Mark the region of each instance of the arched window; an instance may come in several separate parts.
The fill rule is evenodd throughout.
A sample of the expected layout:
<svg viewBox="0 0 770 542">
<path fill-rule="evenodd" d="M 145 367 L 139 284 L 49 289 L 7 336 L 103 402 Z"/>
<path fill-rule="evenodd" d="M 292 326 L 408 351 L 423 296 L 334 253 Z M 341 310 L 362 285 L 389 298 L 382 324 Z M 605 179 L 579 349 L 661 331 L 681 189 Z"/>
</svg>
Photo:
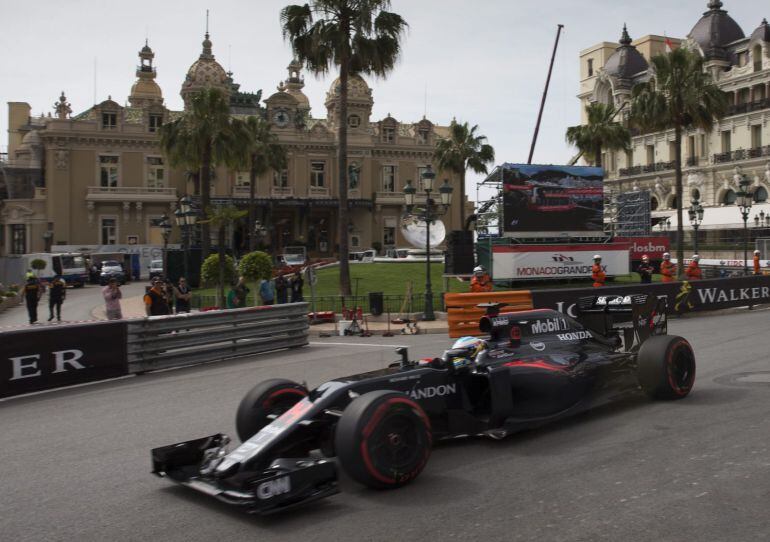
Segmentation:
<svg viewBox="0 0 770 542">
<path fill-rule="evenodd" d="M 767 201 L 768 196 L 768 192 L 765 188 L 760 186 L 755 189 L 753 195 L 754 202 L 763 202 Z"/>
<path fill-rule="evenodd" d="M 677 209 L 677 203 L 678 199 L 677 196 L 673 196 L 671 199 L 670 204 L 670 208 L 673 209 Z"/>
<path fill-rule="evenodd" d="M 731 189 L 726 191 L 722 199 L 722 204 L 725 205 L 734 205 L 736 200 L 736 193 Z"/>
<path fill-rule="evenodd" d="M 761 47 L 758 43 L 753 49 L 752 53 L 753 63 L 753 68 L 754 72 L 762 71 L 762 51 Z"/>
<path fill-rule="evenodd" d="M 650 210 L 653 211 L 657 210 L 657 209 L 659 205 L 658 199 L 656 197 L 652 196 L 650 199 Z"/>
</svg>

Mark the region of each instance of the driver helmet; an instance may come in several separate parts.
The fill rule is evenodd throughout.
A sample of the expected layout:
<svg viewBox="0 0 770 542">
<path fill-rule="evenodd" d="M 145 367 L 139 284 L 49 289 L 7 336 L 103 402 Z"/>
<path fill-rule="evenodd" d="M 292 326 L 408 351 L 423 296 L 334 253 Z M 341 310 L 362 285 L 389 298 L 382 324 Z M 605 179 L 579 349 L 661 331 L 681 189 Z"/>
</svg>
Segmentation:
<svg viewBox="0 0 770 542">
<path fill-rule="evenodd" d="M 698 262 L 700 258 L 698 254 L 694 254 L 692 258 L 693 261 Z"/>
<path fill-rule="evenodd" d="M 649 259 L 648 254 L 647 256 L 646 254 L 642 256 L 642 261 L 646 262 L 650 260 Z"/>
<path fill-rule="evenodd" d="M 663 259 L 666 260 L 670 260 L 671 256 L 669 252 L 665 252 L 663 255 Z"/>
<path fill-rule="evenodd" d="M 474 361 L 479 353 L 487 349 L 487 342 L 481 338 L 470 336 L 460 338 L 453 344 L 452 349 L 465 351 L 465 356 L 454 359 L 455 367 L 459 367 L 466 366 L 468 360 Z"/>
<path fill-rule="evenodd" d="M 473 271 L 475 275 L 476 274 L 479 275 L 484 273 L 485 271 L 484 267 L 482 266 L 476 266 Z"/>
</svg>

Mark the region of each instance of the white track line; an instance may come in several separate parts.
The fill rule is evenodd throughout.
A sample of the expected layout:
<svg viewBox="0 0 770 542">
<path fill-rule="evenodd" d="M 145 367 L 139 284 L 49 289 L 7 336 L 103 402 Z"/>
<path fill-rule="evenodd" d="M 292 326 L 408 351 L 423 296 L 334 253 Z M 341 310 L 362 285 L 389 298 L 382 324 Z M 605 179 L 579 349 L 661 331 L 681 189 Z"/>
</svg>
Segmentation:
<svg viewBox="0 0 770 542">
<path fill-rule="evenodd" d="M 319 346 L 323 346 L 327 345 L 334 346 L 356 346 L 363 347 L 386 348 L 391 348 L 408 347 L 408 345 L 401 345 L 381 344 L 359 343 L 332 342 L 309 342 L 308 345 Z"/>
</svg>

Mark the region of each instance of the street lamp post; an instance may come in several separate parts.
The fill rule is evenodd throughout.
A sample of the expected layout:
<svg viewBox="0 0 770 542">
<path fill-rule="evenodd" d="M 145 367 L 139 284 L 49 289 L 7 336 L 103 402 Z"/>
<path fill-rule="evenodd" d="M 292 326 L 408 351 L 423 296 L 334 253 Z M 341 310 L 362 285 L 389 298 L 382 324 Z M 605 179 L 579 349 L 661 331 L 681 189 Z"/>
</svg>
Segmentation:
<svg viewBox="0 0 770 542">
<path fill-rule="evenodd" d="M 748 262 L 747 264 L 749 236 L 747 224 L 752 204 L 752 195 L 749 189 L 751 182 L 744 174 L 739 182 L 740 190 L 736 195 L 736 202 L 740 209 L 744 225 L 744 275 L 748 275 Z"/>
<path fill-rule="evenodd" d="M 189 254 L 191 231 L 197 220 L 197 213 L 193 208 L 191 199 L 187 194 L 179 200 L 175 214 L 176 221 L 182 232 L 183 250 L 183 254 L 184 260 L 183 265 L 185 278 L 189 281 Z"/>
<path fill-rule="evenodd" d="M 162 258 L 163 256 L 163 272 L 164 278 L 167 278 L 167 247 L 172 228 L 172 224 L 170 223 L 169 218 L 165 213 L 161 218 L 160 227 L 162 231 L 162 236 L 164 244 Z"/>
<path fill-rule="evenodd" d="M 702 222 L 704 214 L 704 210 L 698 198 L 694 198 L 691 202 L 691 206 L 688 210 L 689 218 L 691 224 L 694 230 L 694 254 L 698 254 L 698 229 Z"/>
<path fill-rule="evenodd" d="M 431 194 L 434 190 L 433 185 L 436 176 L 429 164 L 420 179 L 421 188 L 426 194 L 426 203 L 424 212 L 418 214 L 418 218 L 426 223 L 426 272 L 425 305 L 423 320 L 428 321 L 435 320 L 431 279 L 431 269 L 430 224 L 438 218 L 441 214 L 431 198 Z M 453 190 L 446 179 L 439 189 L 444 214 L 451 204 Z M 413 208 L 417 191 L 412 185 L 411 181 L 408 181 L 403 191 L 406 205 L 409 212 Z"/>
</svg>

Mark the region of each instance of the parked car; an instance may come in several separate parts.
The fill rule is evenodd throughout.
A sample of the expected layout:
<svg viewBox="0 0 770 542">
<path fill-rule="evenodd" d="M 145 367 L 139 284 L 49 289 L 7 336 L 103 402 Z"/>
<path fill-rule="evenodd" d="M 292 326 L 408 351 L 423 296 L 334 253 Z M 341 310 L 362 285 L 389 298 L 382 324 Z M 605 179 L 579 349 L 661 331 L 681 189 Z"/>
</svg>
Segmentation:
<svg viewBox="0 0 770 542">
<path fill-rule="evenodd" d="M 149 279 L 151 280 L 157 277 L 161 277 L 164 275 L 163 270 L 163 260 L 162 259 L 158 260 L 152 260 L 149 267 Z"/>
<path fill-rule="evenodd" d="M 106 285 L 111 278 L 115 278 L 121 285 L 126 283 L 126 274 L 120 262 L 113 260 L 107 260 L 102 262 L 100 274 L 100 285 Z"/>
</svg>

